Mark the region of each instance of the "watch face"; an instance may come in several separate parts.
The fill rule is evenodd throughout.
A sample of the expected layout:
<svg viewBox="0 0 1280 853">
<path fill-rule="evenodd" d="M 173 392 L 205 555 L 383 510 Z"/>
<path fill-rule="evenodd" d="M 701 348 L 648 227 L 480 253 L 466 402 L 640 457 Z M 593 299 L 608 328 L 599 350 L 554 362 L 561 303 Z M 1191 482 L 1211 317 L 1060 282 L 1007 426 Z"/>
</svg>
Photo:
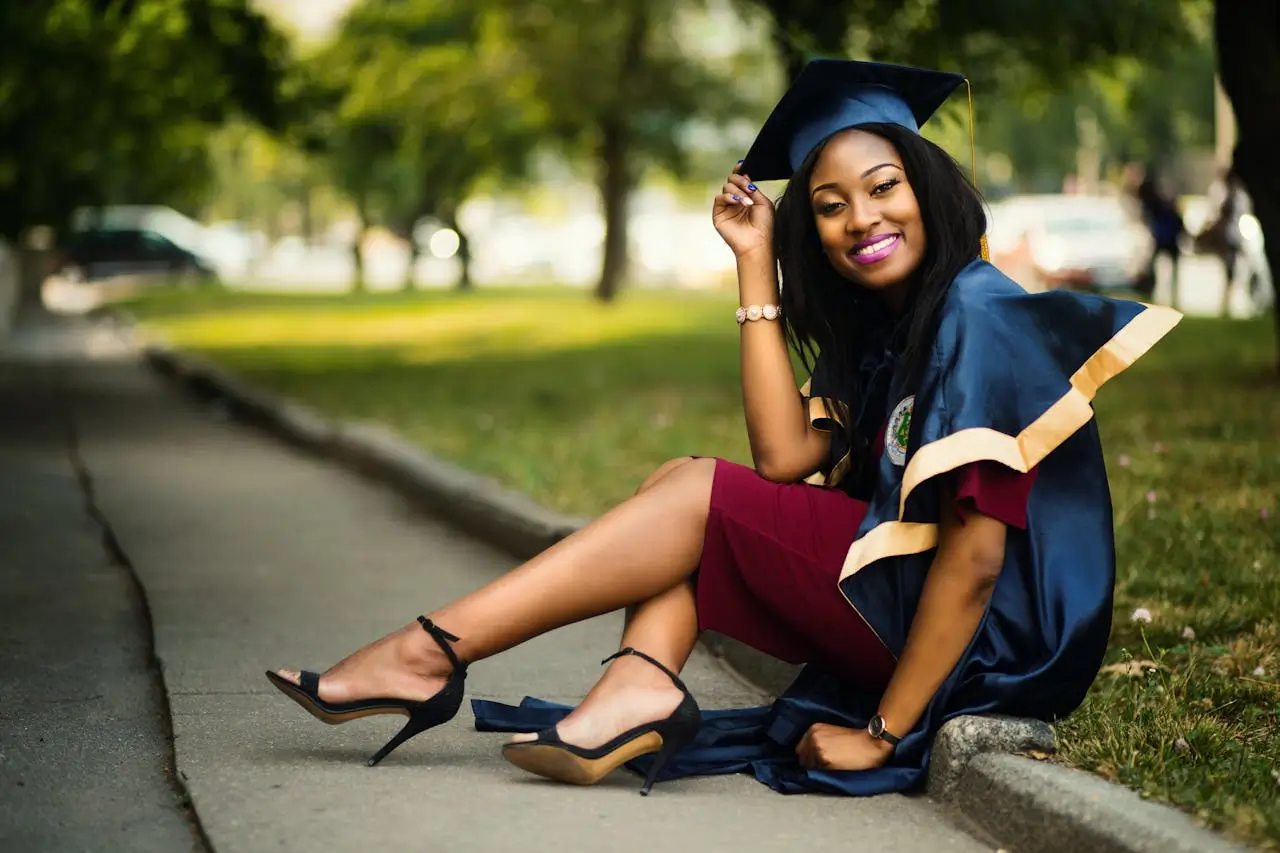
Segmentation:
<svg viewBox="0 0 1280 853">
<path fill-rule="evenodd" d="M 868 733 L 874 738 L 878 738 L 883 734 L 885 727 L 885 722 L 882 716 L 876 715 L 871 718 L 868 725 Z"/>
</svg>

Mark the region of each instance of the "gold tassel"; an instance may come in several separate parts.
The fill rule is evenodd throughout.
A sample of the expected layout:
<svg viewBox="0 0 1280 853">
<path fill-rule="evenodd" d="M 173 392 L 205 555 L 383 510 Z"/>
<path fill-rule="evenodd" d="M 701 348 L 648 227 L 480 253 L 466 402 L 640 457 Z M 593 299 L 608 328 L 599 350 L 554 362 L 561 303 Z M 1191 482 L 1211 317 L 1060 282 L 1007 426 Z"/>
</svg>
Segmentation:
<svg viewBox="0 0 1280 853">
<path fill-rule="evenodd" d="M 971 167 L 972 181 L 975 188 L 977 187 L 976 158 L 976 139 L 974 125 L 974 108 L 971 82 L 966 77 L 965 82 L 967 90 L 969 111 L 969 123 L 971 147 Z M 991 261 L 987 237 L 985 230 L 980 239 L 980 255 L 983 261 Z"/>
</svg>

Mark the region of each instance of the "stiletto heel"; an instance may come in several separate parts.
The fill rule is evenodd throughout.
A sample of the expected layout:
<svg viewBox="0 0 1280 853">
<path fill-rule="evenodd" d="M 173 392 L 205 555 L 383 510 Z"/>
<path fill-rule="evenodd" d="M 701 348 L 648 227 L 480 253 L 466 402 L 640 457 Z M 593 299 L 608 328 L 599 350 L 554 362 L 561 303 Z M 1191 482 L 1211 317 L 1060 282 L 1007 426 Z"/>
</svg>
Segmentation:
<svg viewBox="0 0 1280 853">
<path fill-rule="evenodd" d="M 680 739 L 673 737 L 664 741 L 662 747 L 653 760 L 640 791 L 641 796 L 648 796 L 661 770 L 668 760 L 680 750 L 692 738 Z"/>
<path fill-rule="evenodd" d="M 320 675 L 309 671 L 301 671 L 300 684 L 296 684 L 269 670 L 266 674 L 271 683 L 321 721 L 335 725 L 364 717 L 385 714 L 401 714 L 409 717 L 408 723 L 366 763 L 369 767 L 375 766 L 401 744 L 424 731 L 449 721 L 457 714 L 464 696 L 467 665 L 458 658 L 451 645 L 460 639 L 423 616 L 418 616 L 418 622 L 444 652 L 454 668 L 444 687 L 428 700 L 418 701 L 390 698 L 376 698 L 344 703 L 331 703 L 321 699 L 318 692 Z"/>
<path fill-rule="evenodd" d="M 641 796 L 647 796 L 665 764 L 695 737 L 701 723 L 701 712 L 695 700 L 682 681 L 659 661 L 629 646 L 602 661 L 602 665 L 624 655 L 632 655 L 642 658 L 662 670 L 685 695 L 672 715 L 661 720 L 637 726 L 619 735 L 600 747 L 588 749 L 563 742 L 554 726 L 539 732 L 534 740 L 504 744 L 503 757 L 520 768 L 546 778 L 578 785 L 594 784 L 618 767 L 640 756 L 657 753 L 640 790 Z"/>
</svg>

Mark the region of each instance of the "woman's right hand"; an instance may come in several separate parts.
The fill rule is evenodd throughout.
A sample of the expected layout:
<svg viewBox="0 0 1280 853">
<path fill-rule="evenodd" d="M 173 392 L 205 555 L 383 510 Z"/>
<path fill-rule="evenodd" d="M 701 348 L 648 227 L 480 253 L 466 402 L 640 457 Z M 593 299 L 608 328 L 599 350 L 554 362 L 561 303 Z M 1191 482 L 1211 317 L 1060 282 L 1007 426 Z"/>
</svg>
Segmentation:
<svg viewBox="0 0 1280 853">
<path fill-rule="evenodd" d="M 721 193 L 716 196 L 713 207 L 713 222 L 716 229 L 738 258 L 760 249 L 772 250 L 774 219 L 774 207 L 772 201 L 752 184 L 748 176 L 740 174 L 736 170 L 728 176 Z"/>
</svg>

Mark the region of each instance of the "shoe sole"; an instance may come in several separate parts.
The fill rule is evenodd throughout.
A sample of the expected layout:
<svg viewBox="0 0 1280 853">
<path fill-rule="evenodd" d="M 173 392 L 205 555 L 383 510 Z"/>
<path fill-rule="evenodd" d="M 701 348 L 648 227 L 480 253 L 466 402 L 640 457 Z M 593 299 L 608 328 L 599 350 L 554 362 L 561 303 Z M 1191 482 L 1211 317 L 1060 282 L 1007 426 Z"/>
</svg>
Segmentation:
<svg viewBox="0 0 1280 853">
<path fill-rule="evenodd" d="M 661 750 L 663 737 L 658 732 L 649 732 L 625 744 L 608 754 L 596 759 L 584 758 L 561 746 L 542 744 L 536 742 L 507 744 L 503 748 L 503 757 L 512 764 L 538 776 L 566 783 L 585 786 L 595 784 L 614 770 L 635 758 Z"/>
<path fill-rule="evenodd" d="M 329 725 L 337 725 L 351 720 L 373 716 L 386 715 L 410 716 L 408 710 L 403 708 L 378 707 L 354 710 L 341 713 L 330 713 L 317 706 L 309 695 L 296 686 L 281 678 L 272 678 L 271 683 L 287 696 L 316 718 Z"/>
</svg>

